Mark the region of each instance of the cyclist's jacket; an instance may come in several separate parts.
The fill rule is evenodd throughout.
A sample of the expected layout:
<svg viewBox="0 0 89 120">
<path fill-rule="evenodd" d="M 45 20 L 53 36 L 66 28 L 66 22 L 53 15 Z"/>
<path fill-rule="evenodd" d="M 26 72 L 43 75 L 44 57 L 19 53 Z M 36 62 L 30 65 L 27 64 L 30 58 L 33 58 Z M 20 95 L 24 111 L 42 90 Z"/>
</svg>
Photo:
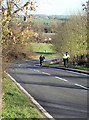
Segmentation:
<svg viewBox="0 0 89 120">
<path fill-rule="evenodd" d="M 40 61 L 42 61 L 46 58 L 44 56 L 40 56 L 39 60 L 40 58 Z"/>
<path fill-rule="evenodd" d="M 63 59 L 71 58 L 69 57 L 71 56 L 64 54 L 63 54 Z"/>
</svg>

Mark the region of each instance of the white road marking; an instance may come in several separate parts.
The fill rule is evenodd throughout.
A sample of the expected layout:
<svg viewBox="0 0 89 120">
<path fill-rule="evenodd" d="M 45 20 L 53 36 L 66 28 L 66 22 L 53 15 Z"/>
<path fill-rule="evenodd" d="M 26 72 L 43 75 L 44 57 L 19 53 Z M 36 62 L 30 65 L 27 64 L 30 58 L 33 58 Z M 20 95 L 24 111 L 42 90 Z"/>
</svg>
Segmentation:
<svg viewBox="0 0 89 120">
<path fill-rule="evenodd" d="M 29 99 L 34 103 L 32 104 L 36 104 L 35 105 L 41 112 L 47 119 L 50 119 L 55 120 L 42 106 L 29 94 L 31 93 L 29 93 L 16 81 L 10 74 L 5 71 L 4 71 L 11 79 L 19 88 L 22 92 L 23 91 L 24 94 L 27 95 Z"/>
<path fill-rule="evenodd" d="M 86 87 L 79 84 L 74 84 L 77 86 L 85 89 L 89 89 L 89 88 Z"/>
<path fill-rule="evenodd" d="M 88 76 L 89 76 L 89 74 L 81 73 L 73 71 L 60 69 L 61 68 L 56 69 L 58 68 L 47 68 L 50 69 L 54 69 L 58 71 L 62 71 L 66 72 L 64 71 L 68 72 L 81 75 Z"/>
<path fill-rule="evenodd" d="M 17 65 L 20 67 L 22 64 Z"/>
<path fill-rule="evenodd" d="M 68 80 L 55 76 L 55 78 L 65 81 L 69 81 Z"/>
<path fill-rule="evenodd" d="M 87 76 L 89 76 L 89 74 L 84 73 L 80 73 L 76 71 L 64 70 L 63 70 L 59 68 L 60 69 L 54 68 L 50 68 L 52 67 L 48 68 L 49 69 L 54 69 L 64 71 L 76 74 Z M 41 64 L 37 64 L 33 66 L 37 67 L 39 66 L 36 66 Z"/>
<path fill-rule="evenodd" d="M 66 70 L 67 72 L 74 73 L 81 75 L 89 76 L 88 74 L 76 72 L 74 71 L 70 71 Z"/>
<path fill-rule="evenodd" d="M 34 71 L 41 72 L 39 70 L 35 70 L 34 68 Z"/>
<path fill-rule="evenodd" d="M 35 64 L 34 67 L 36 67 L 40 66 L 40 64 Z"/>
<path fill-rule="evenodd" d="M 75 85 L 82 88 L 87 89 L 89 90 L 89 88 L 88 88 L 84 86 L 79 84 L 76 84 L 72 83 Z M 56 76 L 54 77 L 56 78 L 66 82 L 68 81 L 69 83 L 69 81 L 60 77 Z M 38 70 L 33 69 L 35 70 L 33 71 L 41 72 L 41 73 L 49 75 L 51 75 L 51 74 L 44 72 L 42 72 Z M 84 75 L 85 75 L 85 74 L 84 73 Z"/>
<path fill-rule="evenodd" d="M 44 74 L 51 75 L 51 74 L 44 72 L 42 72 L 38 70 L 33 69 L 35 70 L 33 71 L 39 72 Z"/>
<path fill-rule="evenodd" d="M 82 88 L 89 90 L 89 88 L 88 88 L 84 86 L 79 84 L 76 84 L 72 83 L 75 85 Z M 55 78 L 62 80 L 68 82 L 66 81 L 70 82 L 68 80 L 55 76 Z"/>
<path fill-rule="evenodd" d="M 51 74 L 45 72 L 41 72 L 44 74 L 51 75 Z"/>
</svg>

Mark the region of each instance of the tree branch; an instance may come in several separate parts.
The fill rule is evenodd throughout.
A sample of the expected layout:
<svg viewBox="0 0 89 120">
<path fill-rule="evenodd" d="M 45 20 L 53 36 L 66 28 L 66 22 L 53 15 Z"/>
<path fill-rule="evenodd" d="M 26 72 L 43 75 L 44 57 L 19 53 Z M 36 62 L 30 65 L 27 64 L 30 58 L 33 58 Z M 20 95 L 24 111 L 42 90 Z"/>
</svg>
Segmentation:
<svg viewBox="0 0 89 120">
<path fill-rule="evenodd" d="M 11 16 L 13 16 L 13 14 L 17 13 L 19 11 L 30 3 L 31 2 L 26 2 L 26 4 L 25 4 L 17 10 L 12 13 Z"/>
</svg>

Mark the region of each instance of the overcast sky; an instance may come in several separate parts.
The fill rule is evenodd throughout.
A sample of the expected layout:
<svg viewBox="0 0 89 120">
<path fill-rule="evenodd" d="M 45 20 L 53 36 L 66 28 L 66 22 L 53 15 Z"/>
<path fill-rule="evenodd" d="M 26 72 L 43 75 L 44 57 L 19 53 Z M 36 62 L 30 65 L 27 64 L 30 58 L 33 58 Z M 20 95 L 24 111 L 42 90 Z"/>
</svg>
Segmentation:
<svg viewBox="0 0 89 120">
<path fill-rule="evenodd" d="M 36 14 L 40 14 L 55 15 L 68 15 L 78 12 L 76 11 L 81 11 L 82 9 L 82 3 L 86 3 L 84 2 L 88 0 L 37 0 L 38 2 L 38 7 L 35 13 Z"/>
</svg>

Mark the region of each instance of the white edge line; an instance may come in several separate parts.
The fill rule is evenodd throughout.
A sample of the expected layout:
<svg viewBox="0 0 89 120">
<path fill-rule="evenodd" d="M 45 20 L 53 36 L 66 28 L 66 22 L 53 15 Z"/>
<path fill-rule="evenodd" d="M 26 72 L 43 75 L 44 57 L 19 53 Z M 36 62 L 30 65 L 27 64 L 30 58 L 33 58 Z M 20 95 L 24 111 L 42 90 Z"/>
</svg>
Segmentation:
<svg viewBox="0 0 89 120">
<path fill-rule="evenodd" d="M 66 72 L 68 72 L 81 75 L 88 76 L 89 76 L 89 74 L 83 73 L 79 73 L 78 71 L 74 71 L 66 70 Z M 58 70 L 65 71 L 65 70 L 58 68 L 48 68 L 50 69 L 54 69 Z"/>
<path fill-rule="evenodd" d="M 41 112 L 46 118 L 50 119 L 55 120 L 42 106 L 28 93 L 19 83 L 17 83 L 15 79 L 9 74 L 5 71 L 4 71 L 12 80 L 18 87 L 24 94 L 28 96 L 33 103 Z"/>
<path fill-rule="evenodd" d="M 81 75 L 88 76 L 89 76 L 88 74 L 84 73 L 80 73 L 77 71 L 71 71 L 67 70 L 65 71 L 69 72 Z"/>
</svg>

